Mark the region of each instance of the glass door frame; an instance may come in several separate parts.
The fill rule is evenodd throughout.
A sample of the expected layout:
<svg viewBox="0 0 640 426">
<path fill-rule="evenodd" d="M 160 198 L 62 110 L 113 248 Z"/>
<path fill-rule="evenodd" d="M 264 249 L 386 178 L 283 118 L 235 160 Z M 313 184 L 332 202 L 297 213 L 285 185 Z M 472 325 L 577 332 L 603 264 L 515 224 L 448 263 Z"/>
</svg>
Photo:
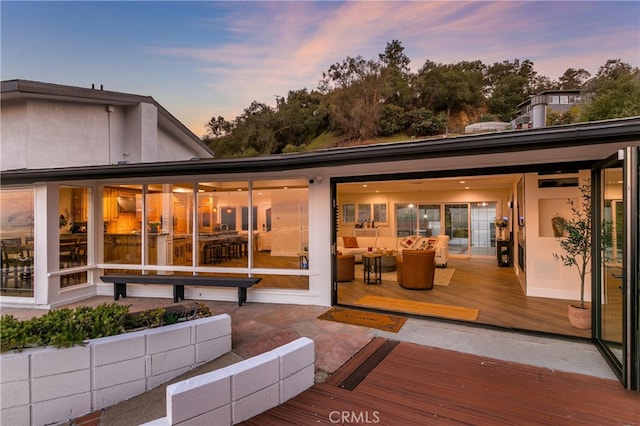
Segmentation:
<svg viewBox="0 0 640 426">
<path fill-rule="evenodd" d="M 446 203 L 442 203 L 441 226 L 444 225 L 444 233 L 450 237 L 449 248 L 449 255 L 458 255 L 466 257 L 471 257 L 471 202 L 448 202 Z M 448 223 L 447 216 L 448 207 L 466 206 L 466 237 L 459 237 L 466 240 L 466 249 L 461 248 L 457 250 L 452 248 L 455 237 L 453 222 L 453 218 L 451 218 L 451 223 Z"/>
<path fill-rule="evenodd" d="M 639 240 L 638 235 L 639 231 L 639 190 L 638 186 L 640 171 L 638 167 L 639 147 L 628 147 L 595 165 L 592 169 L 592 210 L 593 214 L 592 229 L 593 241 L 592 278 L 593 336 L 596 345 L 612 369 L 626 388 L 632 390 L 640 391 L 640 295 L 638 282 L 640 265 Z M 603 203 L 602 197 L 604 185 L 602 174 L 603 169 L 614 167 L 623 169 L 623 233 L 625 241 L 623 242 L 622 267 L 622 357 L 618 359 L 603 338 L 602 319 L 603 285 L 602 278 L 602 253 L 600 249 L 602 245 Z"/>
</svg>

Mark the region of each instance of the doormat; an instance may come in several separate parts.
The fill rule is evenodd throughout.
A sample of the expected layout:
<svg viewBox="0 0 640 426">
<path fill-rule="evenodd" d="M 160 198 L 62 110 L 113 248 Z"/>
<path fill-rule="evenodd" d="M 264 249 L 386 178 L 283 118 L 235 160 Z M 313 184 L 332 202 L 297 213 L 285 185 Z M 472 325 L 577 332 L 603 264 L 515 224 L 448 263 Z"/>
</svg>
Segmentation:
<svg viewBox="0 0 640 426">
<path fill-rule="evenodd" d="M 479 314 L 479 310 L 465 307 L 444 305 L 401 299 L 389 298 L 377 296 L 371 296 L 367 295 L 359 299 L 354 303 L 357 305 L 380 309 L 407 313 L 421 315 L 468 321 L 476 321 Z"/>
<path fill-rule="evenodd" d="M 364 311 L 339 308 L 332 308 L 319 316 L 318 319 L 368 327 L 390 332 L 398 332 L 405 323 L 406 318 L 392 315 L 375 313 Z"/>
</svg>

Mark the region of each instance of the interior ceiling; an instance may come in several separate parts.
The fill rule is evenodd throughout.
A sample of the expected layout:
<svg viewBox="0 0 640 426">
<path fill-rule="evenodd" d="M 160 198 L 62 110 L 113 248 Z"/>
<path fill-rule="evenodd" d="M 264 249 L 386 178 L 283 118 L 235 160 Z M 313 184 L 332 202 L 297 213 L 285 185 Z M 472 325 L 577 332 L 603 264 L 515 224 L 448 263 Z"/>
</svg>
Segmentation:
<svg viewBox="0 0 640 426">
<path fill-rule="evenodd" d="M 516 181 L 522 176 L 518 174 L 511 174 L 507 175 L 481 176 L 446 178 L 418 179 L 383 181 L 370 181 L 354 183 L 339 183 L 337 189 L 339 193 L 365 193 L 388 192 L 424 192 L 437 190 L 438 191 L 449 191 L 465 189 L 473 190 L 488 189 L 498 189 L 511 188 Z"/>
</svg>

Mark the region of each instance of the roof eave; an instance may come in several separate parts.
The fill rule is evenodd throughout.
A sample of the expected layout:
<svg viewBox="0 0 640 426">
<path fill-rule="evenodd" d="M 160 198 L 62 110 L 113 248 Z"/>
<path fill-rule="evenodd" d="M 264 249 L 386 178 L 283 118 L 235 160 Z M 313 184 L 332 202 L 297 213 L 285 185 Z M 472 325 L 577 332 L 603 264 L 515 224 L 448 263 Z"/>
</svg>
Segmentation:
<svg viewBox="0 0 640 426">
<path fill-rule="evenodd" d="M 161 176 L 178 176 L 222 174 L 254 174 L 262 172 L 268 172 L 382 162 L 414 160 L 418 158 L 437 158 L 500 153 L 582 146 L 623 141 L 640 141 L 640 116 L 632 118 L 545 128 L 459 136 L 454 138 L 431 139 L 327 149 L 310 152 L 235 159 L 213 159 L 189 161 L 79 167 L 62 169 L 15 170 L 2 172 L 2 185 L 55 181 L 130 178 Z"/>
</svg>

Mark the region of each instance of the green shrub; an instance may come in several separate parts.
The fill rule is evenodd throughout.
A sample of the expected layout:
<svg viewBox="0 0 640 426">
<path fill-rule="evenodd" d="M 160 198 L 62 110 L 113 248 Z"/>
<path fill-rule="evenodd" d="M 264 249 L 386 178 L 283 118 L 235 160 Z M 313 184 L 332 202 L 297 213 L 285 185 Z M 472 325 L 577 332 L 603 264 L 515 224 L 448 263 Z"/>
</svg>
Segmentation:
<svg viewBox="0 0 640 426">
<path fill-rule="evenodd" d="M 113 304 L 103 304 L 94 308 L 88 307 L 79 307 L 75 309 L 63 308 L 50 311 L 41 317 L 23 321 L 19 321 L 11 315 L 3 315 L 0 320 L 0 351 L 5 352 L 11 350 L 21 350 L 26 348 L 46 346 L 67 347 L 83 344 L 85 340 L 119 334 L 125 331 L 125 324 L 129 306 Z"/>
<path fill-rule="evenodd" d="M 0 320 L 0 351 L 21 350 L 28 348 L 49 346 L 66 347 L 83 344 L 85 340 L 121 334 L 129 330 L 158 327 L 198 318 L 212 316 L 208 307 L 203 302 L 189 308 L 177 307 L 169 311 L 164 308 L 158 308 L 129 314 L 129 305 L 121 305 L 115 304 L 102 304 L 94 308 L 84 306 L 73 309 L 63 308 L 52 310 L 40 317 L 24 321 L 18 320 L 11 315 L 3 315 Z"/>
</svg>

